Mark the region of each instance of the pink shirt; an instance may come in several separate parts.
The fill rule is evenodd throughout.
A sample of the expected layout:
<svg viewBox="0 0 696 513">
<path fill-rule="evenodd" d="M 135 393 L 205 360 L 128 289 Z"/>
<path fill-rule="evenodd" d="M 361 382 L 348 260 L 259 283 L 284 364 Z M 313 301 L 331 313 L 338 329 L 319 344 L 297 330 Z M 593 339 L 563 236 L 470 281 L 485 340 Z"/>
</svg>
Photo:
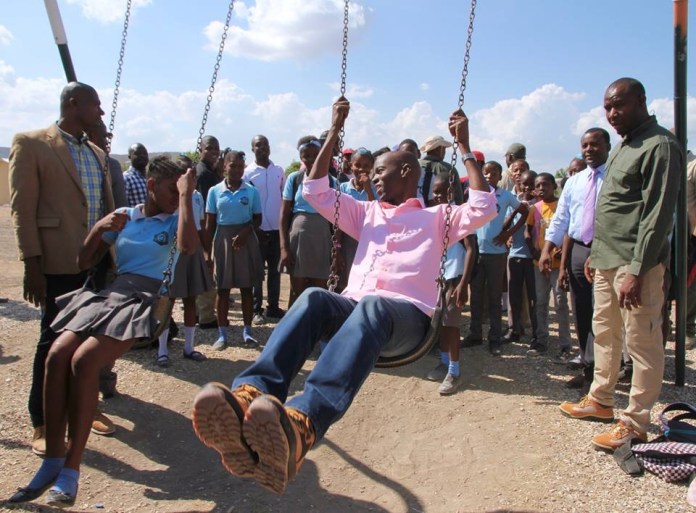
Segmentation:
<svg viewBox="0 0 696 513">
<path fill-rule="evenodd" d="M 341 230 L 359 242 L 347 285 L 342 295 L 358 301 L 369 294 L 408 300 L 429 316 L 433 313 L 437 300 L 437 288 L 436 281 L 438 276 L 445 219 L 445 205 L 424 208 L 420 199 L 412 198 L 397 207 L 380 201 L 364 202 L 358 201 L 343 193 L 340 198 L 339 225 Z M 468 203 L 453 207 L 449 235 L 450 244 L 457 242 L 483 225 L 496 215 L 496 202 L 494 193 L 470 190 Z M 327 180 L 307 180 L 303 182 L 303 194 L 306 200 L 324 217 L 333 222 L 334 214 L 335 191 L 329 188 Z"/>
</svg>

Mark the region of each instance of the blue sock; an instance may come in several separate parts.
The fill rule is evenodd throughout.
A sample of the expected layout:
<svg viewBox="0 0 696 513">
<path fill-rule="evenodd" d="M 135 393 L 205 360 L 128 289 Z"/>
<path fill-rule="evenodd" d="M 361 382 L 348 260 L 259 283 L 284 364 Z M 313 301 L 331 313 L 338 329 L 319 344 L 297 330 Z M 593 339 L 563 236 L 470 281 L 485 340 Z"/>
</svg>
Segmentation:
<svg viewBox="0 0 696 513">
<path fill-rule="evenodd" d="M 450 361 L 449 363 L 448 372 L 457 378 L 460 374 L 460 366 L 458 361 Z"/>
<path fill-rule="evenodd" d="M 254 338 L 252 334 L 252 330 L 251 326 L 247 325 L 246 324 L 243 328 L 243 339 L 245 343 L 254 345 L 258 344 L 258 341 Z"/>
<path fill-rule="evenodd" d="M 447 365 L 446 366 L 450 364 L 449 356 L 449 352 L 444 351 L 440 351 L 440 361 L 443 365 Z"/>
<path fill-rule="evenodd" d="M 39 469 L 27 487 L 31 489 L 38 489 L 43 488 L 55 480 L 63 468 L 65 458 L 44 458 L 42 463 Z"/>
<path fill-rule="evenodd" d="M 76 470 L 68 468 L 63 468 L 60 473 L 52 489 L 71 496 L 76 497 L 80 472 Z"/>
<path fill-rule="evenodd" d="M 218 339 L 221 339 L 225 341 L 227 340 L 227 332 L 226 327 L 218 327 L 218 332 L 219 336 Z"/>
<path fill-rule="evenodd" d="M 245 339 L 249 337 L 252 337 L 252 330 L 251 326 L 247 325 L 244 325 L 243 330 L 243 336 Z"/>
</svg>

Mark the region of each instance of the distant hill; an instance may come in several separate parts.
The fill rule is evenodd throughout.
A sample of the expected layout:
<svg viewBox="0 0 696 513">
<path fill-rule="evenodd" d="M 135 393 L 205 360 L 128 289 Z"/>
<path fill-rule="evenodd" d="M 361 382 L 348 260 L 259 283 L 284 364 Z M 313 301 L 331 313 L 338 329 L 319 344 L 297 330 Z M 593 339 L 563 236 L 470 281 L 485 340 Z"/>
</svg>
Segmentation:
<svg viewBox="0 0 696 513">
<path fill-rule="evenodd" d="M 121 164 L 124 169 L 127 169 L 129 164 L 128 157 L 126 154 L 112 154 L 111 156 L 117 160 Z M 164 154 L 169 156 L 173 159 L 176 159 L 179 155 L 180 152 L 154 152 L 149 154 L 151 158 Z M 0 158 L 7 159 L 9 155 L 10 147 L 0 147 Z"/>
</svg>

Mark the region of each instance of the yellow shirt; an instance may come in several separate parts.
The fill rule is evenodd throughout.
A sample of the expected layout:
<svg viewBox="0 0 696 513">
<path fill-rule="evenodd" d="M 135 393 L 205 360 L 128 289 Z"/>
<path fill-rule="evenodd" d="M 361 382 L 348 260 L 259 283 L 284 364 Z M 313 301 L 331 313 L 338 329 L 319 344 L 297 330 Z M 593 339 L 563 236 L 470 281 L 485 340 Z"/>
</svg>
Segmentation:
<svg viewBox="0 0 696 513">
<path fill-rule="evenodd" d="M 545 234 L 558 205 L 558 199 L 551 202 L 540 201 L 534 204 L 530 209 L 527 220 L 527 224 L 530 228 L 532 232 L 532 236 L 536 249 L 542 251 L 545 240 Z M 561 248 L 556 248 L 552 253 L 552 268 L 559 268 L 560 264 Z"/>
</svg>

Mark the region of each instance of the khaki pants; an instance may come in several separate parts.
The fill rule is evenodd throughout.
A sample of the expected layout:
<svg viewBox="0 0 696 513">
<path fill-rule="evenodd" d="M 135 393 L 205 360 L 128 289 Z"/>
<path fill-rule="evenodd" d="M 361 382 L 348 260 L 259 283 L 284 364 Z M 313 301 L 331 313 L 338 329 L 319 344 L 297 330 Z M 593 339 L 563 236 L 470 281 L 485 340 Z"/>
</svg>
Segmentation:
<svg viewBox="0 0 696 513">
<path fill-rule="evenodd" d="M 634 367 L 628 405 L 621 418 L 643 432 L 648 430 L 650 423 L 650 412 L 661 391 L 664 367 L 664 352 L 661 329 L 663 306 L 665 297 L 663 287 L 665 267 L 660 264 L 651 269 L 642 277 L 641 306 L 630 311 L 619 307 L 619 290 L 627 273 L 627 266 L 596 272 L 594 286 L 594 312 L 593 321 L 595 362 L 594 377 L 590 390 L 590 397 L 602 405 L 614 406 L 614 389 L 617 381 L 622 355 L 622 341 L 624 333 L 628 352 L 632 358 Z"/>
</svg>

